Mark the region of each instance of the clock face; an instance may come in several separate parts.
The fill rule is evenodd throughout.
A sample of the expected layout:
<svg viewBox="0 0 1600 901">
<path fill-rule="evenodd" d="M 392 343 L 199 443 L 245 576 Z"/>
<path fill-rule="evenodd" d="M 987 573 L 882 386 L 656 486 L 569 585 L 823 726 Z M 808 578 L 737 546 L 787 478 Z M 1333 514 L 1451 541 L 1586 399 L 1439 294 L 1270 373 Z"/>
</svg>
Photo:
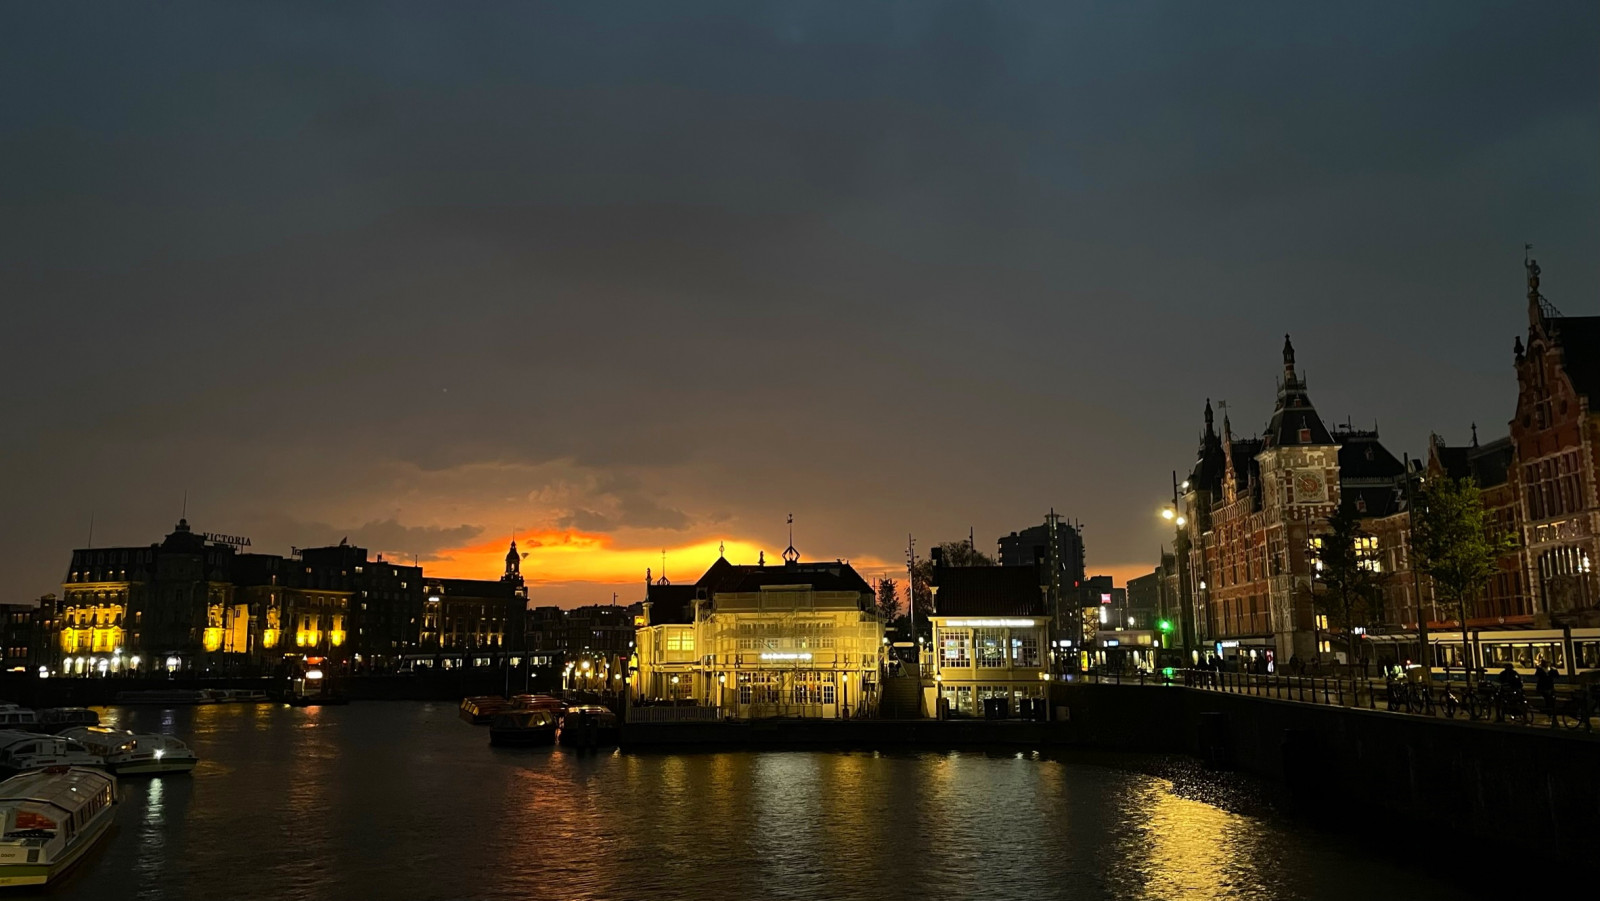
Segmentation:
<svg viewBox="0 0 1600 901">
<path fill-rule="evenodd" d="M 1325 497 L 1325 482 L 1321 472 L 1309 471 L 1296 471 L 1292 476 L 1295 498 L 1298 502 L 1305 503 L 1321 502 Z"/>
</svg>

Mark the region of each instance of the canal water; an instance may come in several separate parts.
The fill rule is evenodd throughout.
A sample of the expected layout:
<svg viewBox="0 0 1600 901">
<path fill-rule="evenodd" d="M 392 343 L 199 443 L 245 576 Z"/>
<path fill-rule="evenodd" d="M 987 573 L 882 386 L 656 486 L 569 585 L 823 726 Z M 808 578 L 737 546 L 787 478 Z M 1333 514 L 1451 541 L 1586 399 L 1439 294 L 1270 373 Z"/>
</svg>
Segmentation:
<svg viewBox="0 0 1600 901">
<path fill-rule="evenodd" d="M 462 723 L 452 705 L 393 702 L 298 710 L 275 705 L 108 709 L 106 722 L 142 731 L 166 730 L 188 740 L 204 760 L 191 776 L 126 780 L 116 833 L 50 897 L 69 899 L 557 899 L 1084 899 L 1268 899 L 1461 898 L 1463 893 L 1410 868 L 1375 859 L 1369 848 L 1280 816 L 1244 787 L 1199 771 L 1153 775 L 1151 758 L 1057 759 L 1026 753 L 757 752 L 661 754 L 490 748 L 486 729 Z"/>
</svg>

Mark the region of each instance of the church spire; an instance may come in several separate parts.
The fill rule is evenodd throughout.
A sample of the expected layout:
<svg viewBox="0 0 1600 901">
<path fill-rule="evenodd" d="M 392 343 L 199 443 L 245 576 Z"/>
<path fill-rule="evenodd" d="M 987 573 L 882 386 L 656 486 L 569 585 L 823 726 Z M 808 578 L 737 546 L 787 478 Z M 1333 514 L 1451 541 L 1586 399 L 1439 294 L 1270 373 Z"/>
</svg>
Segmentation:
<svg viewBox="0 0 1600 901">
<path fill-rule="evenodd" d="M 515 586 L 519 595 L 525 594 L 524 581 L 520 571 L 520 562 L 523 555 L 519 552 L 513 533 L 505 559 L 505 571 L 501 581 Z"/>
<path fill-rule="evenodd" d="M 1283 356 L 1285 371 L 1285 378 L 1286 382 L 1291 382 L 1296 379 L 1295 368 L 1295 352 L 1289 334 L 1286 332 L 1283 352 Z"/>
<path fill-rule="evenodd" d="M 1214 433 L 1213 421 L 1214 423 L 1213 411 L 1210 399 L 1207 398 L 1204 412 L 1205 434 L 1208 437 L 1212 436 Z"/>
</svg>

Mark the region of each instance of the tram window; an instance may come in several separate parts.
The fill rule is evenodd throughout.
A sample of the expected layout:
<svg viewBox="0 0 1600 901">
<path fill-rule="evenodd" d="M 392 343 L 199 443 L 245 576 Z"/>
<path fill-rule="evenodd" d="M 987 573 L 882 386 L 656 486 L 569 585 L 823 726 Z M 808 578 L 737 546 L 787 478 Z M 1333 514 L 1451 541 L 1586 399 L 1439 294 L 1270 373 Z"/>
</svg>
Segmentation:
<svg viewBox="0 0 1600 901">
<path fill-rule="evenodd" d="M 1584 669 L 1595 669 L 1600 668 L 1600 642 L 1583 642 L 1575 645 L 1575 651 L 1578 662 L 1578 667 Z"/>
</svg>

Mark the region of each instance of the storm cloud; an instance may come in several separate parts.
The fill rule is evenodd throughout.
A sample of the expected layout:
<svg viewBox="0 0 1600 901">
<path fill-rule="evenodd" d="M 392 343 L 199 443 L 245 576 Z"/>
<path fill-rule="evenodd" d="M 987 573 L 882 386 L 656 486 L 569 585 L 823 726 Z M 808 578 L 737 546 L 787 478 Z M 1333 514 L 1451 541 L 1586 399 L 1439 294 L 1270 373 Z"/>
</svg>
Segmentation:
<svg viewBox="0 0 1600 901">
<path fill-rule="evenodd" d="M 1591 3 L 1450 3 L 1403 4 L 197 4 L 9 4 L 0 10 L 0 361 L 7 390 L 0 432 L 5 539 L 16 552 L 0 583 L 9 601 L 52 590 L 93 517 L 96 544 L 156 541 L 187 504 L 196 527 L 310 543 L 309 531 L 427 554 L 525 527 L 607 532 L 636 547 L 727 533 L 780 549 L 790 511 L 805 554 L 896 559 L 909 531 L 930 543 L 975 532 L 983 543 L 1058 510 L 1085 522 L 1090 570 L 1149 564 L 1165 534 L 1150 514 L 1192 456 L 1204 398 L 1227 399 L 1236 430 L 1254 429 L 1270 415 L 1281 335 L 1292 331 L 1314 400 L 1329 420 L 1378 421 L 1391 448 L 1422 454 L 1429 431 L 1459 442 L 1473 421 L 1491 438 L 1512 414 L 1511 338 L 1521 326 L 1522 244 L 1534 242 L 1551 300 L 1570 313 L 1596 313 L 1600 221 L 1600 11 Z"/>
</svg>

